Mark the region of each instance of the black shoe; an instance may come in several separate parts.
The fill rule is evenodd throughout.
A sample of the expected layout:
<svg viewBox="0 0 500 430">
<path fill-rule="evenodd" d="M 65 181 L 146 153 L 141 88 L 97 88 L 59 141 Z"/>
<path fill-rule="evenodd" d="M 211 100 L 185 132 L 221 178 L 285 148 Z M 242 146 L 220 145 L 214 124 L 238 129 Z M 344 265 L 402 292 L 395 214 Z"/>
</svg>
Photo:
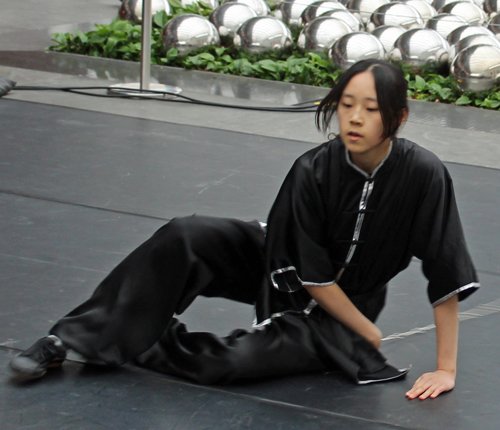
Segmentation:
<svg viewBox="0 0 500 430">
<path fill-rule="evenodd" d="M 34 379 L 42 377 L 50 367 L 58 367 L 63 363 L 66 357 L 66 349 L 58 337 L 52 335 L 40 339 L 32 346 L 12 359 L 10 363 L 10 367 L 17 376 L 23 379 Z"/>
<path fill-rule="evenodd" d="M 360 373 L 358 376 L 358 384 L 363 385 L 372 383 L 393 381 L 396 380 L 403 379 L 407 374 L 411 368 L 411 364 L 408 368 L 398 369 L 390 365 L 386 364 L 382 369 L 376 372 L 372 373 Z"/>
</svg>

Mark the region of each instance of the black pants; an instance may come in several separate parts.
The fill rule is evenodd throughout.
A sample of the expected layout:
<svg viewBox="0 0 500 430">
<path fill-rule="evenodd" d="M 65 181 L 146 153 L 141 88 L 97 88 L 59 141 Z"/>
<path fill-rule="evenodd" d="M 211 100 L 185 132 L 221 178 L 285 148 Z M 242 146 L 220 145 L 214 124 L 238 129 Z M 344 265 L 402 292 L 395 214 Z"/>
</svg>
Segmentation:
<svg viewBox="0 0 500 430">
<path fill-rule="evenodd" d="M 197 296 L 220 297 L 254 305 L 262 288 L 266 288 L 264 262 L 264 233 L 257 222 L 245 222 L 232 219 L 193 216 L 173 220 L 163 227 L 122 261 L 97 288 L 91 298 L 64 317 L 49 332 L 57 336 L 69 347 L 92 361 L 115 366 L 134 360 L 139 365 L 168 374 L 187 378 L 202 383 L 228 382 L 237 379 L 273 376 L 311 371 L 341 368 L 355 378 L 359 371 L 374 372 L 383 367 L 386 360 L 366 340 L 352 332 L 317 307 L 307 316 L 301 313 L 288 313 L 253 331 L 237 330 L 222 338 L 209 333 L 190 333 L 173 315 L 182 313 Z M 377 315 L 383 305 L 383 300 L 377 299 L 366 307 L 373 315 Z"/>
</svg>

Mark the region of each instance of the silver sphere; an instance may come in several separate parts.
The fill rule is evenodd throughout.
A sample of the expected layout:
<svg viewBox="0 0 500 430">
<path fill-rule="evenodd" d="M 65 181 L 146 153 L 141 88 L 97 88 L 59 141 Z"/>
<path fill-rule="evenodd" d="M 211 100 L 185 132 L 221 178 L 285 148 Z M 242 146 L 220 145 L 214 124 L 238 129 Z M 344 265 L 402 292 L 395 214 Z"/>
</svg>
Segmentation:
<svg viewBox="0 0 500 430">
<path fill-rule="evenodd" d="M 140 22 L 142 19 L 142 0 L 122 0 L 122 4 L 119 10 L 119 15 L 122 20 L 128 20 L 134 22 Z M 171 6 L 167 0 L 152 0 L 151 7 L 152 15 L 163 10 L 168 14 L 172 13 L 171 12 Z"/>
<path fill-rule="evenodd" d="M 459 52 L 456 56 L 451 65 L 450 71 L 459 87 L 464 91 L 470 90 L 477 91 L 481 91 L 490 89 L 498 83 L 500 78 L 500 49 L 494 46 L 482 45 L 471 46 Z"/>
<path fill-rule="evenodd" d="M 214 9 L 218 7 L 220 3 L 219 0 L 180 0 L 181 3 L 183 7 L 196 3 L 204 3 L 204 4 L 212 9 Z"/>
<path fill-rule="evenodd" d="M 448 4 L 456 1 L 458 0 L 435 0 L 432 2 L 432 6 L 438 11 L 443 7 Z M 467 1 L 472 3 L 475 1 L 471 0 L 464 0 L 462 1 Z"/>
<path fill-rule="evenodd" d="M 448 35 L 447 40 L 450 45 L 454 45 L 464 38 L 473 35 L 488 35 L 494 37 L 494 35 L 491 31 L 484 27 L 468 25 L 464 25 L 459 27 L 454 30 Z"/>
<path fill-rule="evenodd" d="M 404 3 L 396 2 L 388 3 L 376 9 L 373 13 L 370 20 L 366 27 L 368 31 L 373 31 L 374 28 L 384 25 L 399 25 L 407 29 L 418 28 L 422 28 L 424 24 L 422 17 L 416 9 L 411 6 Z"/>
<path fill-rule="evenodd" d="M 428 20 L 425 27 L 436 31 L 442 36 L 446 39 L 451 32 L 457 28 L 469 23 L 462 17 L 449 14 L 439 14 L 434 17 Z"/>
<path fill-rule="evenodd" d="M 495 15 L 499 12 L 500 8 L 500 0 L 485 0 L 483 6 L 484 11 L 490 16 L 494 16 Z"/>
<path fill-rule="evenodd" d="M 320 16 L 324 13 L 329 11 L 338 10 L 346 10 L 346 7 L 340 3 L 336 1 L 324 0 L 319 0 L 321 1 L 316 1 L 307 7 L 303 12 L 299 21 L 299 26 L 308 24 L 310 22 L 314 19 Z"/>
<path fill-rule="evenodd" d="M 250 7 L 256 11 L 258 16 L 265 16 L 270 15 L 270 9 L 267 3 L 263 0 L 226 0 L 226 3 L 231 2 L 245 4 Z"/>
<path fill-rule="evenodd" d="M 463 17 L 470 25 L 483 25 L 487 20 L 487 16 L 483 10 L 478 6 L 473 3 L 466 2 L 462 1 L 455 1 L 457 2 L 450 3 L 446 5 L 439 10 L 439 13 L 449 13 L 453 15 Z"/>
<path fill-rule="evenodd" d="M 496 38 L 500 40 L 500 14 L 499 14 L 495 16 L 488 22 L 488 24 L 487 28 L 494 34 Z"/>
<path fill-rule="evenodd" d="M 221 5 L 210 13 L 209 19 L 214 25 L 219 33 L 221 40 L 226 44 L 231 44 L 238 28 L 246 21 L 249 19 L 257 16 L 257 12 L 253 9 L 245 4 L 233 2 L 229 2 Z"/>
<path fill-rule="evenodd" d="M 270 16 L 252 18 L 244 23 L 237 31 L 234 41 L 234 45 L 248 50 L 251 52 L 261 52 L 273 49 L 282 49 L 292 45 L 292 34 L 290 30 L 282 21 Z"/>
<path fill-rule="evenodd" d="M 423 66 L 430 65 L 436 68 L 441 69 L 448 66 L 449 54 L 450 47 L 448 43 L 439 33 L 434 30 L 428 29 L 412 29 L 401 35 L 395 42 L 393 51 L 391 53 L 391 60 L 400 61 L 411 67 L 419 68 Z"/>
<path fill-rule="evenodd" d="M 342 21 L 335 18 L 327 17 L 318 17 L 307 24 L 301 32 L 298 38 L 298 45 L 299 47 L 308 51 L 321 51 L 330 49 L 337 39 L 351 32 L 350 27 Z"/>
<path fill-rule="evenodd" d="M 193 14 L 187 14 L 174 17 L 166 24 L 162 32 L 162 39 L 167 52 L 172 48 L 178 49 L 179 53 L 183 54 L 191 50 L 204 46 L 220 46 L 220 40 L 219 35 L 214 25 L 207 19 L 199 15 Z"/>
<path fill-rule="evenodd" d="M 368 59 L 385 59 L 386 55 L 383 45 L 377 37 L 365 32 L 353 32 L 338 39 L 329 51 L 329 57 L 337 67 L 345 71 L 358 61 Z"/>
<path fill-rule="evenodd" d="M 346 6 L 358 19 L 365 24 L 370 21 L 371 16 L 374 11 L 385 4 L 389 2 L 385 0 L 349 0 Z"/>
<path fill-rule="evenodd" d="M 424 0 L 402 0 L 402 2 L 411 6 L 415 8 L 420 14 L 422 18 L 425 22 L 432 17 L 437 15 L 436 9 L 428 2 Z"/>
<path fill-rule="evenodd" d="M 305 9 L 317 0 L 286 0 L 281 2 L 280 2 L 274 12 L 274 17 L 282 21 L 289 26 L 293 28 L 298 28 L 301 23 L 301 16 Z"/>
<path fill-rule="evenodd" d="M 322 16 L 335 18 L 340 20 L 347 24 L 351 29 L 351 31 L 355 32 L 362 31 L 364 27 L 363 23 L 353 14 L 347 10 L 343 11 L 339 10 L 333 10 L 335 11 L 330 11 L 323 14 Z"/>
<path fill-rule="evenodd" d="M 380 40 L 387 54 L 393 51 L 394 45 L 396 41 L 401 35 L 407 31 L 404 27 L 398 26 L 384 25 L 374 29 L 371 34 L 375 36 Z"/>
<path fill-rule="evenodd" d="M 468 48 L 469 46 L 482 45 L 486 45 L 495 46 L 500 48 L 500 41 L 493 36 L 482 34 L 476 34 L 474 35 L 468 36 L 460 40 L 457 44 L 452 46 L 450 50 L 450 58 L 454 59 L 457 54 L 464 49 Z"/>
</svg>

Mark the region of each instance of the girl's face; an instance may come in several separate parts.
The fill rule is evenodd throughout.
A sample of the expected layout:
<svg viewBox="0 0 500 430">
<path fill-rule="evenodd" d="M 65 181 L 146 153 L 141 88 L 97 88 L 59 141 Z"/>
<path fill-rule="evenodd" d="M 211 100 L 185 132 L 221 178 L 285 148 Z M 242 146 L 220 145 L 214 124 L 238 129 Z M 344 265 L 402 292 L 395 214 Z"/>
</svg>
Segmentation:
<svg viewBox="0 0 500 430">
<path fill-rule="evenodd" d="M 382 140 L 383 124 L 377 101 L 377 96 L 374 77 L 371 72 L 366 71 L 356 75 L 349 81 L 342 94 L 337 109 L 341 137 L 345 146 L 349 150 L 353 163 L 370 174 L 385 157 L 389 151 L 391 138 Z"/>
</svg>

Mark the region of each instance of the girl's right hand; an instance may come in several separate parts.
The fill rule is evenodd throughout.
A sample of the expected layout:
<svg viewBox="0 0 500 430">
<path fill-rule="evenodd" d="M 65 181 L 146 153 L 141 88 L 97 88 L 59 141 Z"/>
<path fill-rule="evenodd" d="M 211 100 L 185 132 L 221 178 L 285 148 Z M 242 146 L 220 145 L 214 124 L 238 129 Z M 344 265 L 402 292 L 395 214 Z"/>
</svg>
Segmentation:
<svg viewBox="0 0 500 430">
<path fill-rule="evenodd" d="M 372 322 L 372 327 L 371 327 L 369 332 L 368 333 L 365 337 L 376 349 L 380 349 L 380 348 L 382 341 L 382 333 L 380 329 L 374 324 Z"/>
</svg>

